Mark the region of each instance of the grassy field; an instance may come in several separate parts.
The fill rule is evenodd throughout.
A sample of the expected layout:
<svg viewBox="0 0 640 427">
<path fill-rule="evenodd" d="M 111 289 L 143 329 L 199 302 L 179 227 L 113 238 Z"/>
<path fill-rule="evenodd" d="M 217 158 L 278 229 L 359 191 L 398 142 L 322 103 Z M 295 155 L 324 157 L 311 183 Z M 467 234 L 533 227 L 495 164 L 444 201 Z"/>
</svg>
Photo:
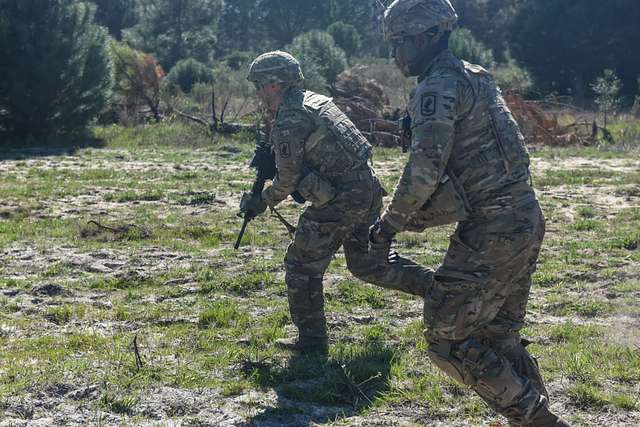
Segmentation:
<svg viewBox="0 0 640 427">
<path fill-rule="evenodd" d="M 427 359 L 421 331 L 422 301 L 361 283 L 349 274 L 339 253 L 326 274 L 325 287 L 331 344 L 329 360 L 299 357 L 274 347 L 274 340 L 292 334 L 281 262 L 290 237 L 275 218 L 267 216 L 250 224 L 242 248 L 236 252 L 232 248 L 241 220 L 235 216 L 241 192 L 250 189 L 253 173 L 246 167 L 254 147 L 247 136 L 211 142 L 182 125 L 165 124 L 145 129 L 99 128 L 75 145 L 63 140 L 48 146 L 9 147 L 0 152 L 0 426 L 53 425 L 137 425 L 164 426 L 397 425 L 482 426 L 507 424 L 469 391 L 446 378 Z M 599 148 L 543 149 L 533 153 L 534 183 L 548 220 L 548 232 L 535 281 L 526 331 L 549 386 L 554 408 L 579 426 L 640 426 L 640 151 Z M 418 261 L 435 268 L 445 253 L 451 226 L 399 237 L 398 250 Z M 376 150 L 374 162 L 388 190 L 392 189 L 405 159 L 397 150 Z M 294 223 L 300 208 L 288 202 L 281 212 Z"/>
</svg>

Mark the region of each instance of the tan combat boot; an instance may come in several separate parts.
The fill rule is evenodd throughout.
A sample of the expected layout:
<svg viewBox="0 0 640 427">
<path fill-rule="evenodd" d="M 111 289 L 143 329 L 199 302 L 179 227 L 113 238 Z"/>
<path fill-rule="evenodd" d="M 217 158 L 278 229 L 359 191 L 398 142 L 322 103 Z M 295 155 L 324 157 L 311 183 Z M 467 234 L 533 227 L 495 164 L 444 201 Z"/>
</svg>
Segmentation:
<svg viewBox="0 0 640 427">
<path fill-rule="evenodd" d="M 514 423 L 510 423 L 510 427 L 572 427 L 567 421 L 556 415 L 551 412 L 546 405 L 540 409 L 530 423 L 524 424 Z"/>
<path fill-rule="evenodd" d="M 300 336 L 293 338 L 288 338 L 280 339 L 275 341 L 276 346 L 280 348 L 285 349 L 303 354 L 314 354 L 328 355 L 328 342 L 327 338 L 306 337 Z"/>
</svg>

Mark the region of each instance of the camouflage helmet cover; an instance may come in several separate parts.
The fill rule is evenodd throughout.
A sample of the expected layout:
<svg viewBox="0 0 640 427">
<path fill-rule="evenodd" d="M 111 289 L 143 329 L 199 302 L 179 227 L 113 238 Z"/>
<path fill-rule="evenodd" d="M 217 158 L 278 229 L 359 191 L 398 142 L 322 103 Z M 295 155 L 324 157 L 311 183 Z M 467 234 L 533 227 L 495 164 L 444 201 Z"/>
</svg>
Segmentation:
<svg viewBox="0 0 640 427">
<path fill-rule="evenodd" d="M 300 64 L 293 56 L 286 52 L 280 51 L 273 51 L 261 55 L 254 60 L 249 69 L 248 80 L 262 85 L 273 84 L 291 84 L 300 82 L 304 80 L 304 76 L 302 72 Z"/>
<path fill-rule="evenodd" d="M 420 34 L 432 28 L 437 27 L 445 31 L 452 31 L 459 18 L 449 0 L 395 0 L 386 10 L 384 16 L 384 28 L 386 37 L 410 36 Z"/>
</svg>

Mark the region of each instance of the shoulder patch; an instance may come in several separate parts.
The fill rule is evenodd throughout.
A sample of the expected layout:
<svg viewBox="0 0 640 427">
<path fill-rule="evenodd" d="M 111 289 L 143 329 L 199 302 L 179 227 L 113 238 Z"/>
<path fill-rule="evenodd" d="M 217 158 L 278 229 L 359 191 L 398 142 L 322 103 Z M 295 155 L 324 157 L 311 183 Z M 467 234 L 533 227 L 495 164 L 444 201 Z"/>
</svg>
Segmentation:
<svg viewBox="0 0 640 427">
<path fill-rule="evenodd" d="M 427 93 L 422 94 L 421 101 L 421 110 L 422 116 L 427 117 L 432 116 L 436 113 L 437 109 L 437 94 L 433 93 Z"/>
<path fill-rule="evenodd" d="M 291 153 L 291 148 L 289 142 L 284 142 L 279 144 L 278 148 L 279 152 L 281 158 L 285 159 L 290 157 Z"/>
</svg>

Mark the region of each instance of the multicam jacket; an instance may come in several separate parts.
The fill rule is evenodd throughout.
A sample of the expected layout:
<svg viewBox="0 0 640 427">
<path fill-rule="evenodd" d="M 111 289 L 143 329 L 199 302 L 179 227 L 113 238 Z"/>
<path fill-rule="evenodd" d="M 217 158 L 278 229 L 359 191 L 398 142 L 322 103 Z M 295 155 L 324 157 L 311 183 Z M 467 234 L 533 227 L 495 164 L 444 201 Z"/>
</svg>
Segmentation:
<svg viewBox="0 0 640 427">
<path fill-rule="evenodd" d="M 299 188 L 301 181 L 310 182 L 311 187 L 317 186 L 320 180 L 330 185 L 351 172 L 368 169 L 367 163 L 372 150 L 366 139 L 340 109 L 327 97 L 311 92 L 293 88 L 286 93 L 273 122 L 271 140 L 275 152 L 278 174 L 272 185 L 264 190 L 262 196 L 267 204 L 275 206 L 297 190 L 304 195 L 313 197 L 314 188 Z M 306 179 L 312 172 L 316 179 Z"/>
<path fill-rule="evenodd" d="M 419 84 L 411 96 L 408 109 L 412 120 L 412 131 L 413 135 L 410 158 L 396 189 L 394 197 L 383 216 L 386 225 L 397 232 L 416 228 L 416 219 L 443 183 L 454 180 L 459 188 L 470 215 L 489 214 L 520 206 L 533 200 L 535 196 L 528 183 L 529 175 L 529 158 L 522 133 L 507 106 L 492 76 L 482 67 L 470 64 L 455 57 L 450 51 L 446 50 L 433 60 L 426 71 L 419 79 Z M 450 222 L 439 218 L 439 223 L 454 222 L 461 219 L 452 214 Z"/>
</svg>

